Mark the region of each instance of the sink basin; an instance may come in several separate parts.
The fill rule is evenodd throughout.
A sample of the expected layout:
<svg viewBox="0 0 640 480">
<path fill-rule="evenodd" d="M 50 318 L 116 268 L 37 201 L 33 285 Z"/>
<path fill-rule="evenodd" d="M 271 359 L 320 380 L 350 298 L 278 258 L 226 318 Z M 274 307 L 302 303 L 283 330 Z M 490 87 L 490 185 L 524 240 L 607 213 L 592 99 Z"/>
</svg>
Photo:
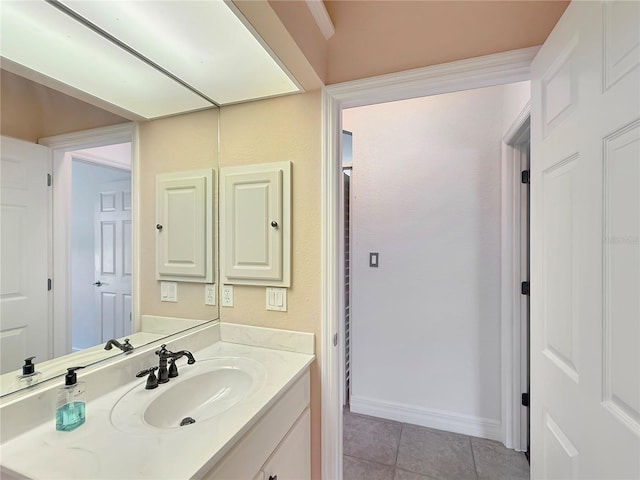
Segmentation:
<svg viewBox="0 0 640 480">
<path fill-rule="evenodd" d="M 262 364 L 252 359 L 237 357 L 227 357 L 199 360 L 193 365 L 179 365 L 179 376 L 153 390 L 145 390 L 146 379 L 123 395 L 111 411 L 111 422 L 118 429 L 134 433 L 150 429 L 170 431 L 177 428 L 191 428 L 212 419 L 252 396 L 261 389 L 266 380 L 266 370 Z"/>
</svg>

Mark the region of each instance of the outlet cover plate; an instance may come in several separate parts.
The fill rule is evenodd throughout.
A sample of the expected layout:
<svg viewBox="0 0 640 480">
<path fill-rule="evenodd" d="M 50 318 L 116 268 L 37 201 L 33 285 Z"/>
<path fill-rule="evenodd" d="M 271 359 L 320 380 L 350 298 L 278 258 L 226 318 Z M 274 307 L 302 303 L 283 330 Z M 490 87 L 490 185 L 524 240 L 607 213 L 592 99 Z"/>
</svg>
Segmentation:
<svg viewBox="0 0 640 480">
<path fill-rule="evenodd" d="M 215 306 L 216 304 L 216 285 L 214 284 L 205 284 L 205 305 L 210 305 Z"/>
<path fill-rule="evenodd" d="M 233 285 L 222 285 L 222 298 L 221 303 L 223 307 L 233 307 L 234 303 L 234 294 Z"/>
<path fill-rule="evenodd" d="M 166 302 L 177 302 L 177 282 L 173 282 L 161 281 L 161 301 Z"/>
<path fill-rule="evenodd" d="M 278 288 L 266 287 L 266 309 L 274 311 L 287 311 L 287 288 Z"/>
</svg>

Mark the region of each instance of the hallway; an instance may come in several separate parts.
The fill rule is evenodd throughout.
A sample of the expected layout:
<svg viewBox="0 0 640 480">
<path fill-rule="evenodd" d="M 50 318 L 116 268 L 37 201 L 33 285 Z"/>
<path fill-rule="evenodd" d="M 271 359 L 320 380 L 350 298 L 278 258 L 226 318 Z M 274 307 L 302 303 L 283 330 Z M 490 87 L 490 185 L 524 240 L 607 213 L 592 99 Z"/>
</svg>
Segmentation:
<svg viewBox="0 0 640 480">
<path fill-rule="evenodd" d="M 345 409 L 344 414 L 344 480 L 480 480 L 529 480 L 529 467 L 524 454 L 507 449 L 499 442 L 462 435 L 351 413 Z"/>
</svg>

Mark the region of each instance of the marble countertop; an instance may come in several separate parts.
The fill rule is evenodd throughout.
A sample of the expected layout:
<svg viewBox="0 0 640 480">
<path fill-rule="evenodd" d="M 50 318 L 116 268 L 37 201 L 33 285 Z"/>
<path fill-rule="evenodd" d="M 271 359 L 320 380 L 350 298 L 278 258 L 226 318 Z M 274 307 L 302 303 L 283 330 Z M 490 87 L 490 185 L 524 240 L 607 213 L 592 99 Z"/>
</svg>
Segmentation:
<svg viewBox="0 0 640 480">
<path fill-rule="evenodd" d="M 221 357 L 237 357 L 250 358 L 263 364 L 266 370 L 266 380 L 263 387 L 255 394 L 241 401 L 219 416 L 181 428 L 168 431 L 151 427 L 138 433 L 124 432 L 114 426 L 110 418 L 112 408 L 125 393 L 147 380 L 137 378 L 107 394 L 87 403 L 86 409 L 87 415 L 86 423 L 72 432 L 56 432 L 54 418 L 2 444 L 2 473 L 22 478 L 107 479 L 184 479 L 193 477 L 206 466 L 212 467 L 306 370 L 314 359 L 314 355 L 219 341 L 209 347 L 193 352 L 197 360 Z M 189 369 L 188 364 L 180 368 Z"/>
</svg>

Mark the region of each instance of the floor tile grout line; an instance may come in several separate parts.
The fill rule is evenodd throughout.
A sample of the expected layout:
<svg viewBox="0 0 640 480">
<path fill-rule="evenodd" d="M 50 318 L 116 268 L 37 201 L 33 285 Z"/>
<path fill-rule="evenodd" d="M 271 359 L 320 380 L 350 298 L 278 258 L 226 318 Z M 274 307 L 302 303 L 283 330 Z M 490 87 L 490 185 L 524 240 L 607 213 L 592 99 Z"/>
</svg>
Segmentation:
<svg viewBox="0 0 640 480">
<path fill-rule="evenodd" d="M 390 468 L 395 470 L 395 465 L 390 465 L 378 462 L 371 460 L 353 456 L 354 455 L 349 455 L 343 454 L 344 457 L 348 457 L 359 461 L 370 463 L 372 463 L 376 465 L 385 467 Z"/>
<path fill-rule="evenodd" d="M 474 472 L 476 479 L 477 480 L 478 478 L 477 466 L 476 464 L 474 452 L 473 447 L 473 442 L 471 441 L 471 437 L 468 437 L 469 445 L 471 453 L 473 464 Z"/>
<path fill-rule="evenodd" d="M 400 446 L 402 438 L 402 435 L 405 423 L 401 423 L 400 433 L 398 439 L 398 443 L 396 451 L 394 466 L 394 468 L 398 466 L 397 464 L 399 455 Z"/>
</svg>

